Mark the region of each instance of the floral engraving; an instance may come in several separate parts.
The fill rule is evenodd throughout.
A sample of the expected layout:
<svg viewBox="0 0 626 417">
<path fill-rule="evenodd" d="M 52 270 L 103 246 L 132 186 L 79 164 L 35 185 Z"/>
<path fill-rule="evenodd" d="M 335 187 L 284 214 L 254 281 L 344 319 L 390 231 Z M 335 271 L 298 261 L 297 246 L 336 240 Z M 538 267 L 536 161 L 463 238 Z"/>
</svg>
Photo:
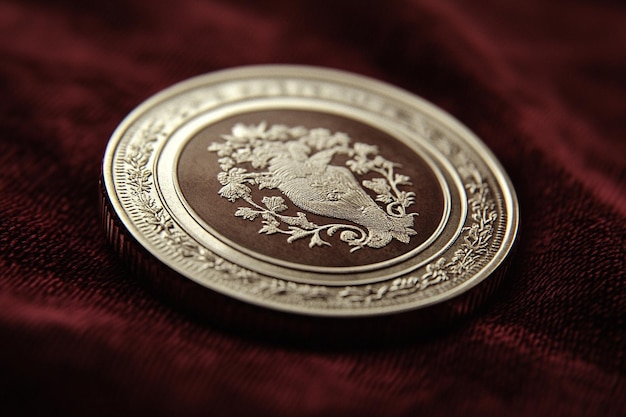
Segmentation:
<svg viewBox="0 0 626 417">
<path fill-rule="evenodd" d="M 125 161 L 127 165 L 126 176 L 131 196 L 136 204 L 137 209 L 141 212 L 144 220 L 147 224 L 153 226 L 155 232 L 159 235 L 170 245 L 174 246 L 181 256 L 203 262 L 207 268 L 214 259 L 210 252 L 195 243 L 184 233 L 177 228 L 171 218 L 150 194 L 153 184 L 152 179 L 152 172 L 147 168 L 153 149 L 153 145 L 164 133 L 165 125 L 153 121 L 142 130 L 139 143 L 128 147 L 128 151 Z"/>
<path fill-rule="evenodd" d="M 338 297 L 345 302 L 369 304 L 383 299 L 404 296 L 421 291 L 427 288 L 461 276 L 467 272 L 483 258 L 488 255 L 490 241 L 494 232 L 494 223 L 498 217 L 494 202 L 490 195 L 489 186 L 477 168 L 462 151 L 456 150 L 448 140 L 436 131 L 431 133 L 437 139 L 436 143 L 441 151 L 449 157 L 455 159 L 458 163 L 457 169 L 463 180 L 468 197 L 468 202 L 470 210 L 471 225 L 463 228 L 462 243 L 449 261 L 444 256 L 425 266 L 425 272 L 420 275 L 412 275 L 395 279 L 390 284 L 386 283 L 379 285 L 368 285 L 364 287 L 348 286 L 339 292 Z"/>
<path fill-rule="evenodd" d="M 339 234 L 339 239 L 352 247 L 351 252 L 367 247 L 382 248 L 394 239 L 409 244 L 410 237 L 416 234 L 413 228 L 416 213 L 406 210 L 415 202 L 415 192 L 401 189 L 411 185 L 410 177 L 394 172 L 400 166 L 379 155 L 377 147 L 362 143 L 350 144 L 350 137 L 342 132 L 332 133 L 324 128 L 308 129 L 301 126 L 291 127 L 276 124 L 269 127 L 263 122 L 257 125 L 235 124 L 230 134 L 222 135 L 224 142 L 212 142 L 207 150 L 217 153 L 221 171 L 216 177 L 222 186 L 218 194 L 232 203 L 242 199 L 248 205 L 238 207 L 233 215 L 251 221 L 261 218 L 260 234 L 285 234 L 289 243 L 305 238 L 309 240 L 309 247 L 332 246 L 325 238 Z M 305 211 L 290 215 L 284 213 L 289 209 L 288 202 L 281 196 L 265 196 L 260 202 L 253 199 L 251 186 L 260 189 L 278 189 L 296 207 Z M 314 214 L 333 219 L 346 220 L 351 223 L 335 222 L 317 224 L 309 220 L 306 214 Z M 345 155 L 349 158 L 344 166 L 333 165 L 332 160 L 337 155 Z M 371 171 L 381 176 L 359 182 L 354 175 L 363 175 Z M 376 198 L 371 197 L 364 189 L 372 190 Z"/>
</svg>

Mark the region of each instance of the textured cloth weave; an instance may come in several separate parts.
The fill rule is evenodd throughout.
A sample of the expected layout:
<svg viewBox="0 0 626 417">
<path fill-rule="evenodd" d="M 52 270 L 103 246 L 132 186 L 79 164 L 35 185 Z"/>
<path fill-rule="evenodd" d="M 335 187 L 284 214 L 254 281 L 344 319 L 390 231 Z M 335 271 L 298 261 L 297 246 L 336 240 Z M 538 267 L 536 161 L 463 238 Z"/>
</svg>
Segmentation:
<svg viewBox="0 0 626 417">
<path fill-rule="evenodd" d="M 0 415 L 110 416 L 114 415 L 395 416 L 626 416 L 626 5 L 616 1 L 467 0 L 363 1 L 146 1 L 0 0 Z M 104 148 L 117 123 L 141 101 L 169 85 L 195 75 L 235 66 L 264 63 L 292 63 L 334 67 L 382 79 L 426 98 L 450 112 L 481 137 L 501 161 L 518 191 L 522 220 L 520 244 L 502 289 L 470 319 L 436 336 L 386 347 L 327 350 L 290 346 L 244 337 L 193 319 L 154 296 L 135 280 L 106 244 L 98 219 L 98 181 Z"/>
</svg>

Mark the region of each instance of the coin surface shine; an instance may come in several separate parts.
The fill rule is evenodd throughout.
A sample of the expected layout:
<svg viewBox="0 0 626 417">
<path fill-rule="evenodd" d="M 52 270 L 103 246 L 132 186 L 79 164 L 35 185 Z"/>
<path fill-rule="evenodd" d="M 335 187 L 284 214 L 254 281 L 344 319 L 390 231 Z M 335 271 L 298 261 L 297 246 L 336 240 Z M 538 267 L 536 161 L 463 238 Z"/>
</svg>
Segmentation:
<svg viewBox="0 0 626 417">
<path fill-rule="evenodd" d="M 228 70 L 197 77 L 172 86 L 144 102 L 123 121 L 112 136 L 105 155 L 103 167 L 103 204 L 108 235 L 117 250 L 151 278 L 159 280 L 159 266 L 175 271 L 178 276 L 197 283 L 196 291 L 209 291 L 269 309 L 298 314 L 335 317 L 366 316 L 421 310 L 475 291 L 474 299 L 481 299 L 481 289 L 509 255 L 518 230 L 518 209 L 515 193 L 503 169 L 482 142 L 456 120 L 428 102 L 392 86 L 365 77 L 328 69 L 294 66 L 256 66 Z M 134 248 L 116 244 L 121 236 L 136 243 Z M 141 250 L 150 254 L 150 260 L 139 255 Z"/>
</svg>

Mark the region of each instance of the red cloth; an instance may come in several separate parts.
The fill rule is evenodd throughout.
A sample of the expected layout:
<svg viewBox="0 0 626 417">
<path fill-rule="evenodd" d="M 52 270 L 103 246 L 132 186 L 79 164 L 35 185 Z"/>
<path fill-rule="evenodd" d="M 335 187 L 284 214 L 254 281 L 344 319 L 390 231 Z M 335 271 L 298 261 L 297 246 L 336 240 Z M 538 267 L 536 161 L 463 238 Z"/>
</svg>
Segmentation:
<svg viewBox="0 0 626 417">
<path fill-rule="evenodd" d="M 110 415 L 401 416 L 626 416 L 626 139 L 626 4 L 615 1 L 470 0 L 377 1 L 133 1 L 1 0 L 0 5 L 0 415 Z M 298 63 L 335 67 L 383 79 L 418 94 L 448 110 L 483 138 L 502 162 L 517 188 L 522 210 L 521 242 L 504 286 L 473 318 L 439 335 L 396 346 L 327 351 L 272 344 L 223 331 L 192 319 L 154 297 L 121 265 L 104 240 L 97 214 L 99 165 L 110 133 L 133 107 L 152 94 L 184 78 L 226 67 L 262 63 Z"/>
</svg>

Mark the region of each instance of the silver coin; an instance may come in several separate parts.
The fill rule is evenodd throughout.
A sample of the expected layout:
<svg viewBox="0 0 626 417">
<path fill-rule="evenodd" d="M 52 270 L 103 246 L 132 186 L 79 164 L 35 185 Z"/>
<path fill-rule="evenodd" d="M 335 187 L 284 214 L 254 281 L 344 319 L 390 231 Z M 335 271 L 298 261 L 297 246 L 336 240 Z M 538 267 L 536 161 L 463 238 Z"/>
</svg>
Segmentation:
<svg viewBox="0 0 626 417">
<path fill-rule="evenodd" d="M 486 146 L 456 119 L 421 98 L 384 83 L 353 74 L 333 70 L 298 66 L 253 66 L 217 72 L 187 80 L 161 92 L 141 104 L 119 126 L 110 139 L 103 162 L 103 218 L 110 242 L 135 270 L 193 310 L 201 312 L 212 297 L 233 301 L 235 309 L 243 304 L 257 306 L 252 311 L 278 311 L 292 317 L 361 318 L 408 313 L 419 314 L 423 322 L 436 319 L 432 312 L 439 308 L 448 317 L 472 310 L 502 281 L 502 266 L 516 239 L 519 217 L 516 195 L 504 170 Z"/>
</svg>

